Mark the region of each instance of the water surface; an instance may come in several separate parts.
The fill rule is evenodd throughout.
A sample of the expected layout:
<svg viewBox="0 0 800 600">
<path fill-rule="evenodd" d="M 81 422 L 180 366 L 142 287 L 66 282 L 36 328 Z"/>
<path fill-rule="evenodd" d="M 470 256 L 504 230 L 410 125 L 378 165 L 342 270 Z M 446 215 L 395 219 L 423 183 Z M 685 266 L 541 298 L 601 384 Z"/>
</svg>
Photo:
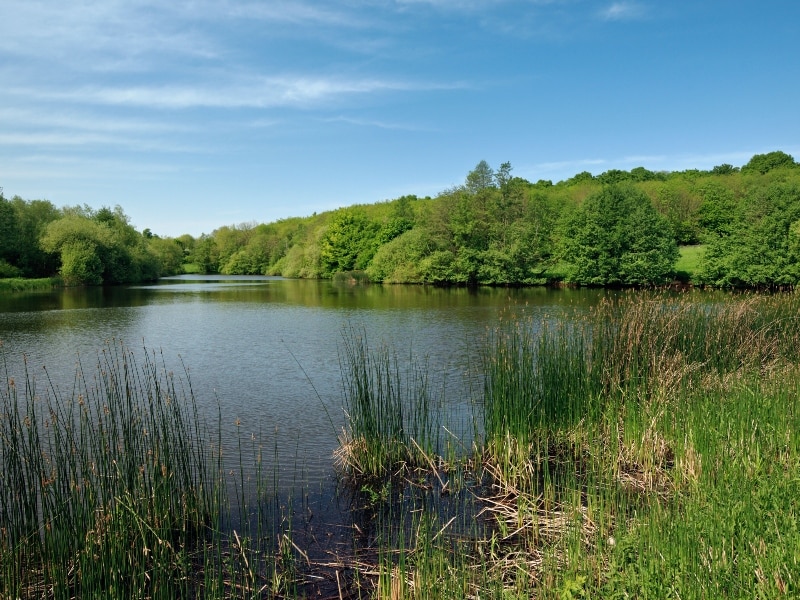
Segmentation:
<svg viewBox="0 0 800 600">
<path fill-rule="evenodd" d="M 86 372 L 92 370 L 105 343 L 112 339 L 132 347 L 159 351 L 177 375 L 187 368 L 200 410 L 215 420 L 220 407 L 223 428 L 259 435 L 288 466 L 300 464 L 311 479 L 329 477 L 337 435 L 343 425 L 342 378 L 339 359 L 344 335 L 351 331 L 365 334 L 373 348 L 385 342 L 398 352 L 401 362 L 413 355 L 427 362 L 434 392 L 443 399 L 451 428 L 469 430 L 469 404 L 473 399 L 481 339 L 500 319 L 522 314 L 555 318 L 564 311 L 584 308 L 600 300 L 603 291 L 575 290 L 483 288 L 473 289 L 420 286 L 340 286 L 328 281 L 291 280 L 269 277 L 183 276 L 163 279 L 152 285 L 54 290 L 47 293 L 0 294 L 0 338 L 10 374 L 21 381 L 23 353 L 30 373 L 42 384 L 45 367 L 56 388 L 69 395 L 79 359 Z"/>
</svg>

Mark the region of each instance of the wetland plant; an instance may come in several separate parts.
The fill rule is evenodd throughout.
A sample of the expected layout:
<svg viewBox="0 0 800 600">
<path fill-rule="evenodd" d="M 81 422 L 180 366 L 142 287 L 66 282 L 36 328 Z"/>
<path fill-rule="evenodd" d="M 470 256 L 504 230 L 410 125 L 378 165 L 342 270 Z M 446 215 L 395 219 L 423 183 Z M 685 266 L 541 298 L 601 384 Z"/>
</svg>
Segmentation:
<svg viewBox="0 0 800 600">
<path fill-rule="evenodd" d="M 384 344 L 376 350 L 369 347 L 365 332 L 350 329 L 345 332 L 341 365 L 344 390 L 344 405 L 346 426 L 339 438 L 340 443 L 335 455 L 339 471 L 356 483 L 378 480 L 418 469 L 428 469 L 438 449 L 438 407 L 430 391 L 426 367 L 411 356 L 405 368 L 401 367 L 399 357 Z"/>
</svg>

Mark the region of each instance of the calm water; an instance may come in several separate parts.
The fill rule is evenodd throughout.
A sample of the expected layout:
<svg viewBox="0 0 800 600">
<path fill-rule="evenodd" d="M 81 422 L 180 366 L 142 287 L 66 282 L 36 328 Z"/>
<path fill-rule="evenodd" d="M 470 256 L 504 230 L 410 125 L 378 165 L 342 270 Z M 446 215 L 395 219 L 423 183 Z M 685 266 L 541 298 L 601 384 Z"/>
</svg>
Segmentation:
<svg viewBox="0 0 800 600">
<path fill-rule="evenodd" d="M 106 340 L 119 340 L 129 346 L 160 351 L 176 374 L 186 365 L 200 410 L 216 420 L 218 404 L 222 411 L 223 428 L 233 430 L 238 419 L 244 432 L 259 435 L 266 445 L 276 449 L 281 463 L 299 465 L 312 479 L 331 475 L 331 454 L 342 426 L 342 388 L 339 355 L 346 330 L 365 331 L 371 347 L 389 343 L 403 360 L 411 354 L 427 360 L 435 391 L 443 397 L 451 426 L 469 428 L 468 417 L 480 341 L 499 319 L 512 313 L 556 317 L 565 310 L 597 303 L 603 292 L 586 290 L 510 289 L 446 289 L 416 286 L 391 286 L 341 287 L 326 281 L 307 281 L 262 277 L 183 276 L 144 286 L 58 290 L 50 293 L 0 295 L 0 338 L 10 374 L 21 380 L 23 353 L 27 359 L 30 371 L 41 383 L 44 365 L 57 387 L 69 397 L 78 358 L 89 372 Z"/>
</svg>

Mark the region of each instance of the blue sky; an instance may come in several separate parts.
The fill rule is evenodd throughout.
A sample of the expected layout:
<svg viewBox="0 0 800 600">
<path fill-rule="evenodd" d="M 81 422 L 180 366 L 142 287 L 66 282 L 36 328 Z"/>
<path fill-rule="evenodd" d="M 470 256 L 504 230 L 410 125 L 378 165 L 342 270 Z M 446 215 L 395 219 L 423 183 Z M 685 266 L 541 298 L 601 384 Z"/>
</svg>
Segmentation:
<svg viewBox="0 0 800 600">
<path fill-rule="evenodd" d="M 779 149 L 800 157 L 800 3 L 793 0 L 763 2 L 682 0 L 331 0 L 326 2 L 218 0 L 3 0 L 0 4 L 0 181 L 6 197 L 43 198 L 60 205 L 122 206 L 136 227 L 164 235 L 209 233 L 218 226 L 254 221 L 264 222 L 410 194 L 433 195 L 460 182 L 483 158 L 495 167 L 509 160 L 515 176 L 558 181 L 585 170 L 597 174 L 612 168 L 670 170 L 744 164 L 753 154 Z"/>
</svg>

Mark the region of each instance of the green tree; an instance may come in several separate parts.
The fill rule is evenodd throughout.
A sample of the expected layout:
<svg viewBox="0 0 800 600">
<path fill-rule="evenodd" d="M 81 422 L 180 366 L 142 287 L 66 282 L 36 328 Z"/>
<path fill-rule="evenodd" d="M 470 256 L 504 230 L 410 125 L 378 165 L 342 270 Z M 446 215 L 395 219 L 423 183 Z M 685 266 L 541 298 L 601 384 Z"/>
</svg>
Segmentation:
<svg viewBox="0 0 800 600">
<path fill-rule="evenodd" d="M 61 264 L 61 275 L 67 285 L 100 285 L 103 281 L 103 264 L 99 258 L 97 246 L 87 239 L 73 239 L 66 242 L 60 246 Z"/>
<path fill-rule="evenodd" d="M 51 202 L 44 200 L 38 200 L 26 201 L 16 195 L 11 201 L 17 213 L 18 229 L 17 247 L 18 259 L 17 265 L 22 269 L 24 275 L 28 277 L 43 277 L 53 275 L 58 270 L 59 258 L 57 254 L 44 251 L 40 243 L 40 239 L 49 223 L 51 223 L 61 217 L 61 213 Z"/>
<path fill-rule="evenodd" d="M 739 168 L 737 168 L 727 163 L 723 163 L 723 164 L 715 166 L 711 171 L 712 174 L 717 175 L 728 175 L 739 172 Z"/>
<path fill-rule="evenodd" d="M 485 160 L 481 160 L 471 172 L 467 174 L 465 186 L 470 193 L 476 194 L 483 190 L 494 187 L 494 173 L 492 169 Z"/>
<path fill-rule="evenodd" d="M 155 235 L 149 238 L 146 238 L 149 249 L 158 262 L 160 275 L 173 275 L 181 273 L 184 256 L 184 251 L 182 246 L 175 239 L 169 238 L 161 238 Z"/>
<path fill-rule="evenodd" d="M 679 254 L 668 224 L 657 212 L 646 195 L 631 185 L 612 185 L 587 198 L 582 206 L 566 221 L 561 253 L 563 260 L 568 263 L 567 281 L 584 285 L 603 285 L 616 284 L 631 285 L 656 284 L 666 282 L 673 272 Z"/>
<path fill-rule="evenodd" d="M 17 264 L 18 258 L 18 223 L 17 214 L 12 203 L 5 199 L 0 192 L 0 259 L 10 264 Z"/>
<path fill-rule="evenodd" d="M 107 225 L 86 217 L 71 213 L 49 224 L 46 228 L 41 240 L 41 245 L 45 251 L 56 253 L 60 256 L 60 273 L 68 285 L 95 285 L 103 282 L 104 263 L 103 258 L 115 243 L 112 232 Z"/>
<path fill-rule="evenodd" d="M 340 210 L 329 224 L 326 232 L 321 242 L 320 253 L 320 264 L 324 276 L 330 276 L 337 272 L 365 269 L 377 249 L 377 236 L 380 228 L 379 224 L 369 219 L 362 210 L 355 208 Z"/>
<path fill-rule="evenodd" d="M 426 231 L 421 228 L 408 230 L 380 247 L 375 254 L 366 271 L 371 281 L 390 283 L 421 283 L 425 280 L 419 266 L 428 253 L 429 241 L 426 236 Z"/>
<path fill-rule="evenodd" d="M 798 237 L 800 217 L 800 183 L 792 181 L 773 183 L 766 188 L 756 187 L 737 206 L 725 228 L 711 234 L 697 276 L 701 282 L 720 287 L 757 287 L 796 286 L 800 281 L 800 264 L 798 260 Z"/>
<path fill-rule="evenodd" d="M 700 192 L 701 201 L 698 211 L 698 223 L 706 239 L 710 236 L 724 236 L 730 234 L 736 218 L 737 202 L 733 191 L 716 181 L 710 181 L 701 187 Z"/>
<path fill-rule="evenodd" d="M 764 154 L 757 154 L 752 157 L 748 163 L 741 168 L 741 173 L 755 173 L 763 175 L 772 170 L 784 167 L 797 167 L 793 157 L 781 151 L 774 151 Z"/>
</svg>

